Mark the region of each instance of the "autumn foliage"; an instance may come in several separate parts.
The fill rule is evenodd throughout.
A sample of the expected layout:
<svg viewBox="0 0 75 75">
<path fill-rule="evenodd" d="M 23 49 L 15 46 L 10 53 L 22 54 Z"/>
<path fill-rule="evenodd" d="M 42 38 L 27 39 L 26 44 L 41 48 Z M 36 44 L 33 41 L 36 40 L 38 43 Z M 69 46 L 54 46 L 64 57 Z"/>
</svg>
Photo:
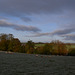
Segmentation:
<svg viewBox="0 0 75 75">
<path fill-rule="evenodd" d="M 17 38 L 13 38 L 15 37 L 11 34 L 0 34 L 0 50 L 2 51 L 6 51 L 17 52 L 31 54 L 40 54 L 53 55 L 75 55 L 75 49 L 70 49 L 69 51 L 65 43 L 62 42 L 58 40 L 53 41 L 49 43 L 45 43 L 45 45 L 44 46 L 36 47 L 35 49 L 35 43 L 30 40 L 26 43 L 21 43 L 19 39 Z"/>
<path fill-rule="evenodd" d="M 17 52 L 22 52 L 21 47 L 21 44 L 18 38 L 14 38 L 12 34 L 7 34 L 9 35 L 5 34 L 0 34 L 0 50 L 5 51 Z M 21 50 L 21 51 L 20 51 L 20 50 Z"/>
<path fill-rule="evenodd" d="M 56 40 L 58 41 L 53 41 L 50 43 L 46 43 L 45 46 L 37 48 L 37 52 L 42 54 L 46 54 L 57 55 L 67 55 L 68 51 L 67 50 L 66 44 L 63 43 L 63 42 Z"/>
</svg>

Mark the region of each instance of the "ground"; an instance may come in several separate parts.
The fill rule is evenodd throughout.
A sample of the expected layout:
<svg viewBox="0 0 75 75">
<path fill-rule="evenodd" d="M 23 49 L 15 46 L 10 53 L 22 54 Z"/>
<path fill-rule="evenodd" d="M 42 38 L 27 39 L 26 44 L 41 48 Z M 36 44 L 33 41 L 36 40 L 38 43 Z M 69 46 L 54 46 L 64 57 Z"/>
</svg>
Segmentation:
<svg viewBox="0 0 75 75">
<path fill-rule="evenodd" d="M 73 56 L 57 56 L 43 55 L 28 54 L 22 53 L 12 53 L 0 52 L 0 75 L 75 75 L 75 57 Z"/>
</svg>

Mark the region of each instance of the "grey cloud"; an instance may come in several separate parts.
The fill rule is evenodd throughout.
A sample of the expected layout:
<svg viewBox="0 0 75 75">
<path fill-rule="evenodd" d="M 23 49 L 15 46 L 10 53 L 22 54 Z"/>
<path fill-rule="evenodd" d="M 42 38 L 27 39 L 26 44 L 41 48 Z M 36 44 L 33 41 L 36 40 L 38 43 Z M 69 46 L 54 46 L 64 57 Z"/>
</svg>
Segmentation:
<svg viewBox="0 0 75 75">
<path fill-rule="evenodd" d="M 75 28 L 69 28 L 69 29 L 57 30 L 51 33 L 54 35 L 62 35 L 70 33 L 75 32 Z"/>
<path fill-rule="evenodd" d="M 41 13 L 53 13 L 51 14 L 56 13 L 64 12 L 64 10 L 68 11 L 67 10 L 71 11 L 71 10 L 75 12 L 75 0 L 0 0 L 0 13 L 8 14 L 16 16 L 20 16 L 24 14 L 29 14 L 27 15 L 31 14 L 36 13 L 34 14 Z"/>
<path fill-rule="evenodd" d="M 65 35 L 62 35 L 62 37 L 65 37 L 64 40 L 70 40 L 75 41 L 75 34 L 69 34 Z"/>
<path fill-rule="evenodd" d="M 31 22 L 32 20 L 28 17 L 20 17 L 21 19 L 22 20 L 26 22 Z"/>
<path fill-rule="evenodd" d="M 41 31 L 39 28 L 32 26 L 20 25 L 10 23 L 3 20 L 0 20 L 0 27 L 5 27 L 12 28 L 19 31 L 29 31 L 36 32 Z"/>
<path fill-rule="evenodd" d="M 24 21 L 25 22 L 31 22 L 32 20 L 32 18 L 30 17 L 26 17 L 27 14 L 27 16 L 31 15 L 32 16 L 34 14 L 51 14 L 49 15 L 53 14 L 51 15 L 55 14 L 53 15 L 58 14 L 59 15 L 60 14 L 64 14 L 65 12 L 66 11 L 71 13 L 68 15 L 72 15 L 72 13 L 75 13 L 75 0 L 0 0 L 0 14 L 3 14 L 5 16 L 10 16 L 17 17 Z M 54 19 L 53 20 L 54 22 Z"/>
<path fill-rule="evenodd" d="M 37 33 L 34 35 L 29 36 L 31 37 L 35 37 L 48 36 L 52 36 L 57 35 L 61 37 L 63 35 L 69 34 L 73 32 L 75 32 L 75 26 L 73 25 L 71 26 L 70 24 L 68 28 L 67 27 L 64 29 L 59 30 L 61 29 L 59 29 L 52 32 L 44 33 Z M 72 28 L 72 26 L 73 26 L 73 27 Z"/>
<path fill-rule="evenodd" d="M 25 37 L 36 37 L 47 36 L 52 34 L 50 33 L 36 33 L 36 34 L 28 36 Z"/>
<path fill-rule="evenodd" d="M 8 18 L 1 16 L 0 15 L 0 20 L 8 20 Z"/>
</svg>

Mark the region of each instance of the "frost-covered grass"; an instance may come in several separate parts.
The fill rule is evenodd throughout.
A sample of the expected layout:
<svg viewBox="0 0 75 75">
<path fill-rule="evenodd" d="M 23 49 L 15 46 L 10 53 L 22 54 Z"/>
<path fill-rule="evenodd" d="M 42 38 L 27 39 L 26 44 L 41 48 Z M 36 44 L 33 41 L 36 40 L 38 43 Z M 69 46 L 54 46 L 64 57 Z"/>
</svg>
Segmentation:
<svg viewBox="0 0 75 75">
<path fill-rule="evenodd" d="M 14 54 L 10 53 L 0 52 L 0 75 L 75 75 L 75 57 L 71 56 L 56 56 L 42 55 L 38 55 L 19 53 L 12 53 Z"/>
</svg>

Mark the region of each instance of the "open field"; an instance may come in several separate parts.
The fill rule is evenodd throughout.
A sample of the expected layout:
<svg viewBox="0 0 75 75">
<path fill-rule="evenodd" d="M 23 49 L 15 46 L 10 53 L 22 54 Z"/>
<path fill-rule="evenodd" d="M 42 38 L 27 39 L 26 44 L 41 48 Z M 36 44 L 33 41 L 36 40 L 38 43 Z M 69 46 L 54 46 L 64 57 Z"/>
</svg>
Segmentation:
<svg viewBox="0 0 75 75">
<path fill-rule="evenodd" d="M 0 75 L 75 75 L 75 57 L 71 56 L 57 56 L 43 55 L 38 55 L 19 53 L 10 53 L 0 52 Z"/>
<path fill-rule="evenodd" d="M 73 48 L 75 48 L 75 44 L 73 45 L 74 44 L 70 45 L 66 45 L 68 49 Z M 46 43 L 42 44 L 35 44 L 36 49 L 38 47 L 40 47 L 46 45 L 44 44 Z"/>
<path fill-rule="evenodd" d="M 44 46 L 46 44 L 35 44 L 36 47 Z"/>
<path fill-rule="evenodd" d="M 40 47 L 46 45 L 44 44 L 35 44 L 35 48 Z"/>
</svg>

